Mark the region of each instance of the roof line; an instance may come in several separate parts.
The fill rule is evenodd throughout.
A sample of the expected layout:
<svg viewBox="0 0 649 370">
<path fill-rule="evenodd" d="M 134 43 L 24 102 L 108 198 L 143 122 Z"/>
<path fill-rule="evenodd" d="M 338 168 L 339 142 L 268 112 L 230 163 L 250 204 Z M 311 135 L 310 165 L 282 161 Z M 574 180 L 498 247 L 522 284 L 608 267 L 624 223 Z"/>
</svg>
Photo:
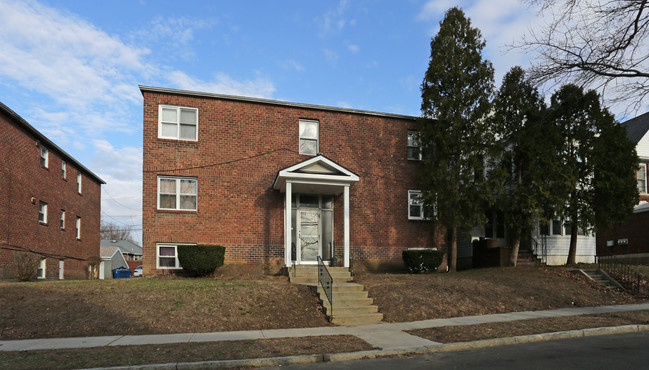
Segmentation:
<svg viewBox="0 0 649 370">
<path fill-rule="evenodd" d="M 138 85 L 142 92 L 153 92 L 191 96 L 229 100 L 271 105 L 291 107 L 317 110 L 321 110 L 355 114 L 404 119 L 415 120 L 420 117 L 414 116 L 379 112 L 356 109 L 335 107 L 329 106 L 301 103 L 282 101 L 263 98 L 240 96 L 212 93 L 174 89 L 155 87 L 142 85 Z"/>
<path fill-rule="evenodd" d="M 3 111 L 16 121 L 16 122 L 39 140 L 45 143 L 48 147 L 58 152 L 66 159 L 87 173 L 101 184 L 107 183 L 62 149 L 40 132 L 14 111 L 3 103 L 0 101 L 0 110 Z"/>
</svg>

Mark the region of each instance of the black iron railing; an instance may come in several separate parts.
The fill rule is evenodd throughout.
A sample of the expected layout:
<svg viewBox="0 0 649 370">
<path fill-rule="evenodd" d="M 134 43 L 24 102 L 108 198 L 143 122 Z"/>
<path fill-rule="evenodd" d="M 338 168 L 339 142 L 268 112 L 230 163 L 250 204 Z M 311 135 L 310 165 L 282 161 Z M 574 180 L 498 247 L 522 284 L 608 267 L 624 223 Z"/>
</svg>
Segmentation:
<svg viewBox="0 0 649 370">
<path fill-rule="evenodd" d="M 330 305 L 329 316 L 332 317 L 333 315 L 333 279 L 329 271 L 325 265 L 321 257 L 319 256 L 317 257 L 318 263 L 318 283 L 322 288 L 328 300 Z"/>
<path fill-rule="evenodd" d="M 600 256 L 598 259 L 598 269 L 603 270 L 606 272 L 628 291 L 634 294 L 638 294 L 642 292 L 647 293 L 647 278 L 633 269 L 633 267 L 625 263 L 620 259 L 616 259 L 616 256 Z"/>
</svg>

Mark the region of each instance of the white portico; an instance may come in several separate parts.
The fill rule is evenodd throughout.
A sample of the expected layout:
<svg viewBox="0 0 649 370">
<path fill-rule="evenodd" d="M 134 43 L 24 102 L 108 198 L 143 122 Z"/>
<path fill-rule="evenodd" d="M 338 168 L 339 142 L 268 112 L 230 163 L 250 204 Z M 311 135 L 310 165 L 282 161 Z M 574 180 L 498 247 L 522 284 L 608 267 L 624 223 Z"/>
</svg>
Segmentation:
<svg viewBox="0 0 649 370">
<path fill-rule="evenodd" d="M 290 266 L 294 263 L 300 265 L 316 264 L 318 256 L 328 262 L 333 255 L 333 232 L 335 225 L 333 217 L 334 197 L 343 194 L 344 218 L 343 222 L 344 238 L 344 267 L 349 267 L 350 233 L 349 192 L 350 186 L 359 181 L 359 177 L 355 174 L 322 155 L 318 155 L 309 159 L 279 171 L 273 183 L 273 188 L 285 194 L 284 230 L 285 250 L 285 266 Z"/>
</svg>

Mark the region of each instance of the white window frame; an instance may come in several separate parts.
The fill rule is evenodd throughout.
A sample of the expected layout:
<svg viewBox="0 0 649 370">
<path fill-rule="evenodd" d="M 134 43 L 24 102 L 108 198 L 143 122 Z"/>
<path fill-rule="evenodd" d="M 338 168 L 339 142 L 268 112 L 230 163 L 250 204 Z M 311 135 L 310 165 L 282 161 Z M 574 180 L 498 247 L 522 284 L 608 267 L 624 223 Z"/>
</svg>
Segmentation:
<svg viewBox="0 0 649 370">
<path fill-rule="evenodd" d="M 77 174 L 77 192 L 80 194 L 82 194 L 82 173 L 79 171 Z"/>
<path fill-rule="evenodd" d="M 173 270 L 178 270 L 183 269 L 179 262 L 178 257 L 177 245 L 196 245 L 193 243 L 156 243 L 156 269 Z M 160 247 L 173 247 L 175 251 L 175 255 L 173 257 L 169 256 L 165 256 L 162 258 L 175 258 L 175 267 L 160 266 Z"/>
<path fill-rule="evenodd" d="M 46 277 L 46 258 L 41 258 L 39 265 L 37 269 L 37 279 L 45 279 Z"/>
<path fill-rule="evenodd" d="M 319 144 L 319 121 L 310 119 L 299 119 L 298 129 L 299 135 L 299 139 L 298 146 L 299 154 L 304 155 L 310 155 L 314 156 L 320 153 Z M 302 137 L 300 127 L 303 123 L 316 124 L 316 138 L 310 137 Z M 305 152 L 302 151 L 302 147 L 301 143 L 303 140 L 308 141 L 315 141 L 316 145 L 315 153 Z"/>
<path fill-rule="evenodd" d="M 60 227 L 63 231 L 65 228 L 65 210 L 61 210 L 60 217 Z"/>
<path fill-rule="evenodd" d="M 47 224 L 47 208 L 48 204 L 46 202 L 40 201 L 39 202 L 39 208 L 38 210 L 39 214 L 38 221 L 43 224 Z"/>
<path fill-rule="evenodd" d="M 67 165 L 65 160 L 62 160 L 62 178 L 65 179 L 67 178 Z"/>
<path fill-rule="evenodd" d="M 407 130 L 407 160 L 420 161 L 423 159 L 423 149 L 417 141 L 419 135 L 419 131 L 413 130 Z M 417 157 L 410 156 L 410 148 L 417 148 Z"/>
<path fill-rule="evenodd" d="M 408 219 L 411 220 L 425 220 L 424 207 L 422 192 L 419 190 L 408 190 Z M 411 206 L 416 206 L 419 205 L 420 209 L 420 216 L 413 216 L 411 213 Z M 417 204 L 413 203 L 414 199 L 412 197 L 417 194 L 420 198 L 420 204 Z"/>
<path fill-rule="evenodd" d="M 49 164 L 49 150 L 45 147 L 41 145 L 40 150 L 40 164 L 46 168 L 48 168 Z"/>
<path fill-rule="evenodd" d="M 76 225 L 75 223 L 76 231 L 76 238 L 77 240 L 81 239 L 81 218 L 82 217 L 78 216 L 76 218 Z"/>
<path fill-rule="evenodd" d="M 637 182 L 642 181 L 643 183 L 642 190 L 638 185 L 638 190 L 640 194 L 646 194 L 647 192 L 647 167 L 646 163 L 639 163 L 639 168 L 636 173 L 636 178 Z M 639 179 L 639 175 L 642 173 L 643 175 L 643 179 Z"/>
<path fill-rule="evenodd" d="M 158 118 L 158 138 L 165 139 L 188 141 L 198 141 L 199 119 L 199 115 L 198 108 L 180 106 L 166 105 L 159 105 Z M 194 138 L 180 138 L 180 114 L 182 110 L 190 110 L 195 112 L 196 119 L 195 126 L 196 127 L 195 131 L 196 133 Z M 167 121 L 163 122 L 162 116 L 163 108 L 176 110 L 176 122 Z M 163 123 L 172 124 L 176 124 L 176 136 L 163 136 L 162 132 L 162 127 Z"/>
<path fill-rule="evenodd" d="M 158 176 L 157 187 L 157 210 L 165 210 L 188 211 L 197 211 L 198 205 L 198 179 L 194 177 L 182 177 L 162 176 Z M 175 180 L 176 187 L 175 194 L 176 200 L 176 204 L 175 208 L 161 208 L 160 203 L 160 184 L 162 179 L 167 180 Z M 180 198 L 182 194 L 180 192 L 180 184 L 181 180 L 186 180 L 193 181 L 195 184 L 196 195 L 195 193 L 196 200 L 195 205 L 197 206 L 193 209 L 186 209 L 180 208 Z M 184 194 L 187 195 L 194 195 L 192 194 Z"/>
</svg>

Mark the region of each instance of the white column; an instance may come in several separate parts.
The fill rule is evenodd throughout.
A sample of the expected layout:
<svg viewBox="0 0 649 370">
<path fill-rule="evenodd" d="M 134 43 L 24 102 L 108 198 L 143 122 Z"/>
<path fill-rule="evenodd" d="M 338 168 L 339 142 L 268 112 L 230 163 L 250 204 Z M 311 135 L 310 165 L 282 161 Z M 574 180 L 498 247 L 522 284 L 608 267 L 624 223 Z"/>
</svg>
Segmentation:
<svg viewBox="0 0 649 370">
<path fill-rule="evenodd" d="M 344 267 L 349 267 L 350 251 L 350 221 L 349 216 L 350 218 L 349 209 L 349 185 L 345 185 L 344 188 Z"/>
<path fill-rule="evenodd" d="M 285 210 L 284 214 L 285 228 L 285 264 L 287 267 L 291 266 L 292 261 L 291 256 L 292 249 L 291 246 L 292 228 L 291 221 L 292 206 L 291 202 L 292 198 L 292 183 L 288 182 L 286 183 L 285 202 Z"/>
</svg>

